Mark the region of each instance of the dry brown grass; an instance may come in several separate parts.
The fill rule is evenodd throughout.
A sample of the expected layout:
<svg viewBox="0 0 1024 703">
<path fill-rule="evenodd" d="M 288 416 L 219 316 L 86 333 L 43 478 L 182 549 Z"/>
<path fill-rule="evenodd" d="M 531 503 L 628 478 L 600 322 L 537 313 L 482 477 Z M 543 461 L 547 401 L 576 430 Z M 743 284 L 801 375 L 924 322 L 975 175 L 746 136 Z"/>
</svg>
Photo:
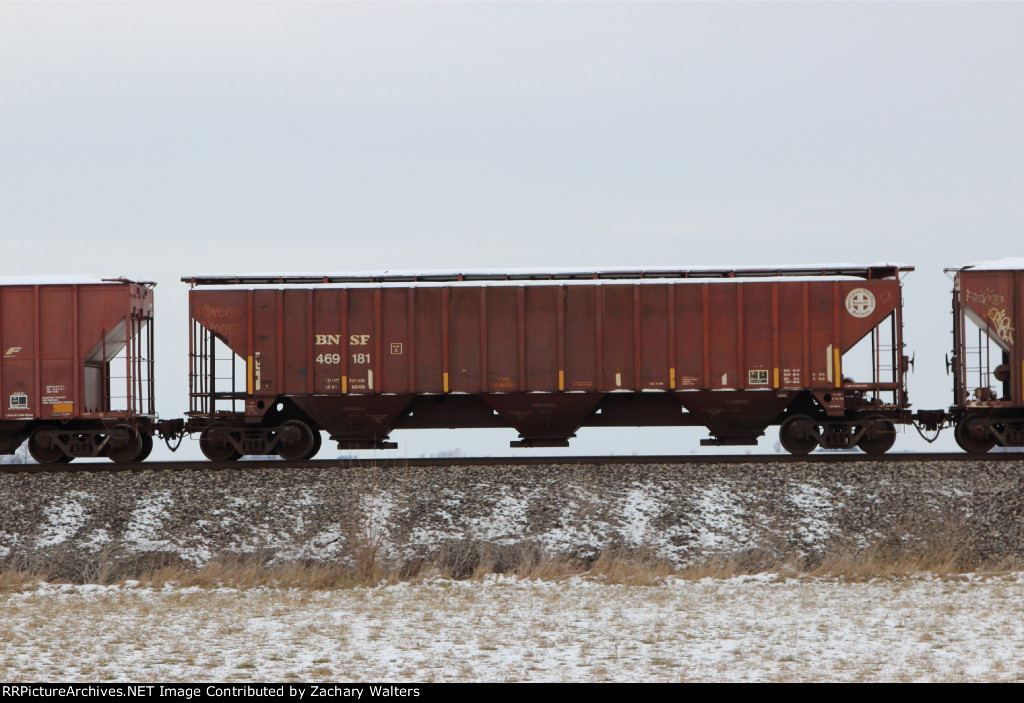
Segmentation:
<svg viewBox="0 0 1024 703">
<path fill-rule="evenodd" d="M 952 519 L 941 522 L 930 530 L 916 530 L 915 534 L 922 535 L 918 539 L 910 540 L 888 537 L 861 549 L 843 545 L 837 545 L 812 563 L 805 564 L 801 571 L 814 576 L 833 576 L 855 580 L 883 577 L 896 577 L 927 573 L 943 576 L 967 573 L 988 572 L 1001 572 L 1019 570 L 1024 564 L 1020 557 L 993 556 L 978 550 L 964 535 L 967 531 L 958 520 Z"/>
<path fill-rule="evenodd" d="M 395 564 L 377 554 L 345 562 L 276 562 L 272 553 L 231 554 L 195 568 L 173 555 L 155 554 L 130 555 L 104 552 L 90 556 L 49 552 L 46 559 L 0 564 L 0 591 L 17 591 L 39 582 L 115 584 L 131 580 L 158 587 L 168 583 L 206 588 L 267 586 L 327 590 L 436 578 L 477 581 L 493 574 L 513 575 L 521 579 L 552 581 L 579 576 L 610 584 L 653 585 L 671 577 L 694 580 L 764 573 L 837 577 L 852 580 L 930 573 L 940 575 L 986 572 L 1000 573 L 1024 568 L 1022 559 L 985 559 L 963 547 L 918 545 L 910 547 L 884 542 L 861 550 L 839 549 L 818 559 L 778 558 L 762 551 L 728 555 L 680 568 L 644 549 L 615 549 L 594 556 L 552 555 L 533 544 L 499 545 L 470 541 L 447 544 L 430 557 Z"/>
<path fill-rule="evenodd" d="M 39 575 L 31 572 L 8 569 L 6 570 L 0 570 L 0 592 L 20 591 L 24 588 L 29 587 L 43 580 Z"/>
<path fill-rule="evenodd" d="M 855 580 L 882 577 L 906 576 L 923 573 L 932 573 L 938 575 L 947 575 L 974 571 L 1000 569 L 997 564 L 981 564 L 969 554 L 954 548 L 943 548 L 928 552 L 917 550 L 896 553 L 885 545 L 874 545 L 868 549 L 855 553 L 840 552 L 826 557 L 816 567 L 806 570 L 812 576 L 836 576 Z"/>
</svg>

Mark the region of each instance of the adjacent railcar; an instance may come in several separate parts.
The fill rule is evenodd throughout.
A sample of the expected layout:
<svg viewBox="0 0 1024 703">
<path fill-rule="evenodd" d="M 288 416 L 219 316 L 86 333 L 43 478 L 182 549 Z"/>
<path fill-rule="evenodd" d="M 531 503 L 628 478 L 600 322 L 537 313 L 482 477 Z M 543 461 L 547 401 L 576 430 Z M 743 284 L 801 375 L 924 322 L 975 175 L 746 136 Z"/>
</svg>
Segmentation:
<svg viewBox="0 0 1024 703">
<path fill-rule="evenodd" d="M 819 446 L 883 453 L 894 444 L 896 423 L 910 422 L 904 372 L 900 274 L 913 268 L 882 263 L 874 266 L 676 270 L 597 270 L 382 274 L 201 276 L 183 277 L 190 285 L 190 431 L 200 433 L 200 448 L 209 459 L 230 460 L 245 454 L 277 454 L 294 460 L 315 455 L 322 429 L 342 448 L 394 447 L 388 438 L 395 429 L 511 427 L 520 435 L 512 446 L 565 446 L 582 426 L 703 426 L 712 434 L 702 444 L 753 445 L 769 425 L 780 425 L 780 443 L 791 453 L 806 453 Z M 859 342 L 870 343 L 870 377 L 856 381 L 843 375 L 844 355 Z"/>
<path fill-rule="evenodd" d="M 41 464 L 67 462 L 76 457 L 106 456 L 117 462 L 143 460 L 151 450 L 155 418 L 152 351 L 153 345 L 153 283 L 123 279 L 4 279 L 0 285 L 0 453 L 12 453 L 27 439 L 30 455 Z"/>
<path fill-rule="evenodd" d="M 1012 447 L 1024 446 L 1024 346 L 1019 336 L 1024 308 L 1024 259 L 1007 259 L 999 261 L 980 263 L 946 271 L 953 276 L 954 349 L 949 365 L 954 381 L 954 400 L 948 414 L 955 425 L 954 435 L 961 448 L 972 453 L 985 453 L 995 446 Z"/>
</svg>

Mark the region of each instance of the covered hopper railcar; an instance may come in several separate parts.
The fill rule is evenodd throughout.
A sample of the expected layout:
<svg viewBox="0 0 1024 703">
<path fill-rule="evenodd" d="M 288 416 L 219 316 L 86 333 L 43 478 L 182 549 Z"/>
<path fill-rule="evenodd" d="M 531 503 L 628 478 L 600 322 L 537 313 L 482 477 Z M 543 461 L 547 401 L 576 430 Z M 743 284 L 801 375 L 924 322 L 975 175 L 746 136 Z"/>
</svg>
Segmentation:
<svg viewBox="0 0 1024 703">
<path fill-rule="evenodd" d="M 954 435 L 959 446 L 970 453 L 985 453 L 995 446 L 1024 447 L 1024 346 L 1020 334 L 1024 304 L 1024 259 L 1006 259 L 946 270 L 954 280 L 953 298 L 954 340 L 953 355 L 948 365 L 954 378 L 954 400 L 949 412 L 950 420 L 955 423 Z"/>
<path fill-rule="evenodd" d="M 153 389 L 153 284 L 125 279 L 54 278 L 4 279 L 0 285 L 0 453 L 11 454 L 27 440 L 30 455 L 40 463 L 62 463 L 77 457 L 105 456 L 119 462 L 145 459 L 152 447 L 156 420 Z"/>
<path fill-rule="evenodd" d="M 320 429 L 342 448 L 392 447 L 389 437 L 395 429 L 510 427 L 519 433 L 512 446 L 565 446 L 582 426 L 702 426 L 712 435 L 701 444 L 753 445 L 769 425 L 780 425 L 780 443 L 791 453 L 806 453 L 819 446 L 881 453 L 893 446 L 896 424 L 910 422 L 902 338 L 901 273 L 912 268 L 882 263 L 874 266 L 676 270 L 587 270 L 403 274 L 196 276 L 182 278 L 190 284 L 190 431 L 200 433 L 200 448 L 209 459 L 230 460 L 245 454 L 275 454 L 294 459 L 312 457 L 320 447 Z M 856 381 L 844 376 L 844 355 L 861 341 L 870 354 L 869 375 Z"/>
</svg>

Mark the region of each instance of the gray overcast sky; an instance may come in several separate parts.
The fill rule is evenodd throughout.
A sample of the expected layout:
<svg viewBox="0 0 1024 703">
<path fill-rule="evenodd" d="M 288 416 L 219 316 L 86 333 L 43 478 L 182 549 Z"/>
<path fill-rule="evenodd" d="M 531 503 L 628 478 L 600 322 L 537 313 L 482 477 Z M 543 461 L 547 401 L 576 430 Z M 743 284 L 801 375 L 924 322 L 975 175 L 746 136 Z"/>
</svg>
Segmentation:
<svg viewBox="0 0 1024 703">
<path fill-rule="evenodd" d="M 905 281 L 907 341 L 917 356 L 911 396 L 917 407 L 945 407 L 951 396 L 942 358 L 950 346 L 949 284 L 942 267 L 1018 254 L 1024 216 L 1024 3 L 30 3 L 1 2 L 0 7 L 0 236 L 4 242 L 3 274 L 94 273 L 156 279 L 160 346 L 158 400 L 162 416 L 179 416 L 185 411 L 186 289 L 177 279 L 188 272 L 616 265 L 679 265 L 902 261 L 918 267 Z M 666 451 L 695 449 L 699 433 L 630 432 L 580 436 L 577 451 Z M 397 436 L 408 456 L 462 445 L 467 452 L 506 453 L 510 432 Z"/>
</svg>

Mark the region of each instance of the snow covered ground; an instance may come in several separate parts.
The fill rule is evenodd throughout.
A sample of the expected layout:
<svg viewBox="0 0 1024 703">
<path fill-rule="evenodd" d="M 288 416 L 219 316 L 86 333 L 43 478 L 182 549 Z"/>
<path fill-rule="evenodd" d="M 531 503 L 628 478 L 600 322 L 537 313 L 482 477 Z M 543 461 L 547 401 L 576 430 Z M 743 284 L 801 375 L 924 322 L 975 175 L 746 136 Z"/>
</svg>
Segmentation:
<svg viewBox="0 0 1024 703">
<path fill-rule="evenodd" d="M 991 576 L 911 577 L 854 582 L 820 578 L 766 575 L 692 581 L 671 578 L 656 586 L 610 585 L 580 578 L 555 581 L 529 581 L 497 576 L 478 581 L 441 580 L 342 590 L 249 588 L 244 590 L 169 587 L 48 585 L 0 596 L 0 680 L 9 681 L 645 681 L 1024 681 L 1024 573 Z"/>
</svg>

